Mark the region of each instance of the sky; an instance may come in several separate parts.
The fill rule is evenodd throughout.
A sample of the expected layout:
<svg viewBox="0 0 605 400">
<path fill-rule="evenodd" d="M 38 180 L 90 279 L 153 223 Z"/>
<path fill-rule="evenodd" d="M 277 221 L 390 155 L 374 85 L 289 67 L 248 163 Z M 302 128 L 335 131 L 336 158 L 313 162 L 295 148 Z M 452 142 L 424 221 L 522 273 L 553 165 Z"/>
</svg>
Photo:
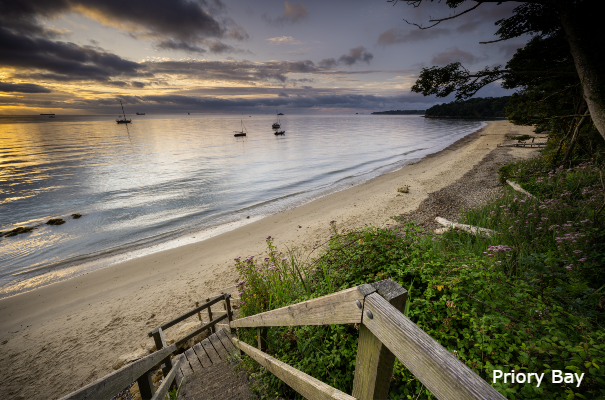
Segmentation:
<svg viewBox="0 0 605 400">
<path fill-rule="evenodd" d="M 495 40 L 496 21 L 510 16 L 517 3 L 485 4 L 458 18 L 443 22 L 430 29 L 421 30 L 403 20 L 427 26 L 430 18 L 443 18 L 475 6 L 472 0 L 454 10 L 436 2 L 415 7 L 406 1 L 368 0 L 327 1 L 229 0 L 0 0 L 0 114 L 117 114 L 120 99 L 129 113 L 276 113 L 319 113 L 326 114 L 419 109 L 454 100 L 452 96 L 447 98 L 425 97 L 410 91 L 422 68 L 459 61 L 471 71 L 504 64 L 530 37 L 522 37 L 503 42 L 484 44 L 478 42 Z M 502 96 L 512 94 L 495 83 L 482 89 L 475 97 Z"/>
</svg>

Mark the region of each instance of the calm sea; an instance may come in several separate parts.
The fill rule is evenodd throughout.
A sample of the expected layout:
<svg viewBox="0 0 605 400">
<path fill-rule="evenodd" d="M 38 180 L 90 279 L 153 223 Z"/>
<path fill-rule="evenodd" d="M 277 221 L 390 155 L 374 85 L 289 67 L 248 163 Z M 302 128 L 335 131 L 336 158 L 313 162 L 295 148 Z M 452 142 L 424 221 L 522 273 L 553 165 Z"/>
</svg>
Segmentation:
<svg viewBox="0 0 605 400">
<path fill-rule="evenodd" d="M 32 233 L 0 238 L 0 298 L 9 296 L 130 258 L 197 241 L 364 181 L 399 168 L 408 163 L 440 150 L 486 124 L 480 121 L 438 120 L 412 116 L 362 115 L 285 115 L 280 117 L 285 136 L 275 136 L 271 128 L 275 115 L 157 115 L 135 116 L 129 125 L 117 125 L 113 116 L 58 116 L 53 119 L 43 116 L 0 116 L 0 232 L 6 232 L 20 226 L 37 227 Z M 234 138 L 233 131 L 240 130 L 241 118 L 248 132 L 246 138 Z M 62 218 L 67 222 L 57 227 L 44 224 L 51 218 Z M 79 220 L 71 218 L 74 213 L 83 214 Z"/>
</svg>

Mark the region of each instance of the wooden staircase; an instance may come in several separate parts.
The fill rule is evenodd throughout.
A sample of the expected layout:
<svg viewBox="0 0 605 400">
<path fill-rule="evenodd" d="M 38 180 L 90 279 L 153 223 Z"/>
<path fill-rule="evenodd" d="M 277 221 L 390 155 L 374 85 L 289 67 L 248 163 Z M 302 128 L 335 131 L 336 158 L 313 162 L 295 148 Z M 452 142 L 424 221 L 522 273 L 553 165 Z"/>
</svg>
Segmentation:
<svg viewBox="0 0 605 400">
<path fill-rule="evenodd" d="M 176 376 L 177 383 L 183 382 L 179 398 L 185 400 L 246 400 L 251 399 L 251 392 L 244 372 L 234 373 L 234 352 L 239 352 L 233 345 L 231 341 L 232 336 L 227 330 L 221 329 L 180 355 L 180 361 Z"/>
</svg>

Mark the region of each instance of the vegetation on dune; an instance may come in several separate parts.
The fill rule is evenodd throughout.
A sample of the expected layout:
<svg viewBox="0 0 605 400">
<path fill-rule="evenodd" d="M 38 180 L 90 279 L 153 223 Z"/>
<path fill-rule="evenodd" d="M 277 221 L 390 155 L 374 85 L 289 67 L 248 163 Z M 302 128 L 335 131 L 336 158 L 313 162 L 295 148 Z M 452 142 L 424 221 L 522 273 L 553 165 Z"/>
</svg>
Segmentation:
<svg viewBox="0 0 605 400">
<path fill-rule="evenodd" d="M 335 221 L 330 224 L 332 235 L 324 251 L 311 259 L 293 251 L 280 253 L 271 237 L 267 238 L 268 255 L 259 260 L 252 256 L 235 259 L 240 274 L 241 315 L 246 316 L 296 303 L 362 284 L 391 278 L 410 292 L 404 314 L 509 399 L 543 399 L 594 398 L 605 396 L 604 362 L 605 358 L 605 185 L 602 179 L 603 160 L 596 153 L 591 161 L 573 160 L 569 167 L 553 167 L 551 161 L 557 146 L 550 146 L 536 159 L 508 164 L 499 169 L 500 179 L 514 179 L 536 197 L 528 197 L 505 187 L 486 204 L 464 212 L 460 222 L 496 230 L 499 235 L 479 236 L 455 230 L 436 237 L 422 230 L 413 221 L 401 220 L 400 228 L 393 230 L 371 227 L 340 232 Z M 359 328 L 354 325 L 274 327 L 268 329 L 268 352 L 273 356 L 347 393 L 352 391 Z M 539 388 L 534 384 L 491 383 L 496 368 L 505 372 L 519 371 L 549 374 L 552 369 L 584 375 L 581 385 L 543 383 Z M 392 399 L 430 399 L 435 397 L 397 360 L 389 393 Z M 245 356 L 242 366 L 256 377 L 256 390 L 261 396 L 291 398 L 298 396 L 289 387 Z M 241 340 L 256 345 L 256 328 L 238 330 Z"/>
</svg>

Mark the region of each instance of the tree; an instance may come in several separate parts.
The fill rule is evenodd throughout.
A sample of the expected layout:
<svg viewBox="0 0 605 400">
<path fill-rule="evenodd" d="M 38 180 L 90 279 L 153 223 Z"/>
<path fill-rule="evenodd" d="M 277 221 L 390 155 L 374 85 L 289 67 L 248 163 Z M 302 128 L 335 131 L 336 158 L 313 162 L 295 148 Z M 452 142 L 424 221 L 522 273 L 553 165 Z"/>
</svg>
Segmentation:
<svg viewBox="0 0 605 400">
<path fill-rule="evenodd" d="M 536 101 L 541 101 L 548 96 L 560 95 L 575 88 L 586 107 L 591 120 L 603 139 L 605 139 L 605 52 L 601 51 L 601 43 L 600 15 L 598 11 L 599 2 L 595 0 L 519 0 L 520 5 L 513 10 L 513 16 L 495 22 L 499 29 L 494 33 L 500 38 L 489 43 L 507 40 L 526 34 L 532 35 L 533 39 L 508 62 L 506 68 L 498 66 L 472 73 L 459 63 L 452 63 L 444 67 L 423 68 L 418 80 L 412 88 L 414 92 L 443 97 L 455 92 L 457 100 L 471 98 L 481 87 L 502 79 L 506 88 L 521 88 L 526 95 L 525 102 L 533 95 Z M 428 29 L 444 21 L 456 18 L 479 7 L 484 3 L 501 4 L 512 0 L 447 0 L 446 4 L 451 8 L 455 9 L 468 2 L 476 3 L 471 7 L 450 17 L 431 20 L 435 24 L 426 27 L 413 23 L 421 29 Z M 575 111 L 565 118 L 576 118 L 579 114 L 578 107 L 572 107 Z M 418 7 L 424 0 L 413 0 L 406 3 Z"/>
</svg>

